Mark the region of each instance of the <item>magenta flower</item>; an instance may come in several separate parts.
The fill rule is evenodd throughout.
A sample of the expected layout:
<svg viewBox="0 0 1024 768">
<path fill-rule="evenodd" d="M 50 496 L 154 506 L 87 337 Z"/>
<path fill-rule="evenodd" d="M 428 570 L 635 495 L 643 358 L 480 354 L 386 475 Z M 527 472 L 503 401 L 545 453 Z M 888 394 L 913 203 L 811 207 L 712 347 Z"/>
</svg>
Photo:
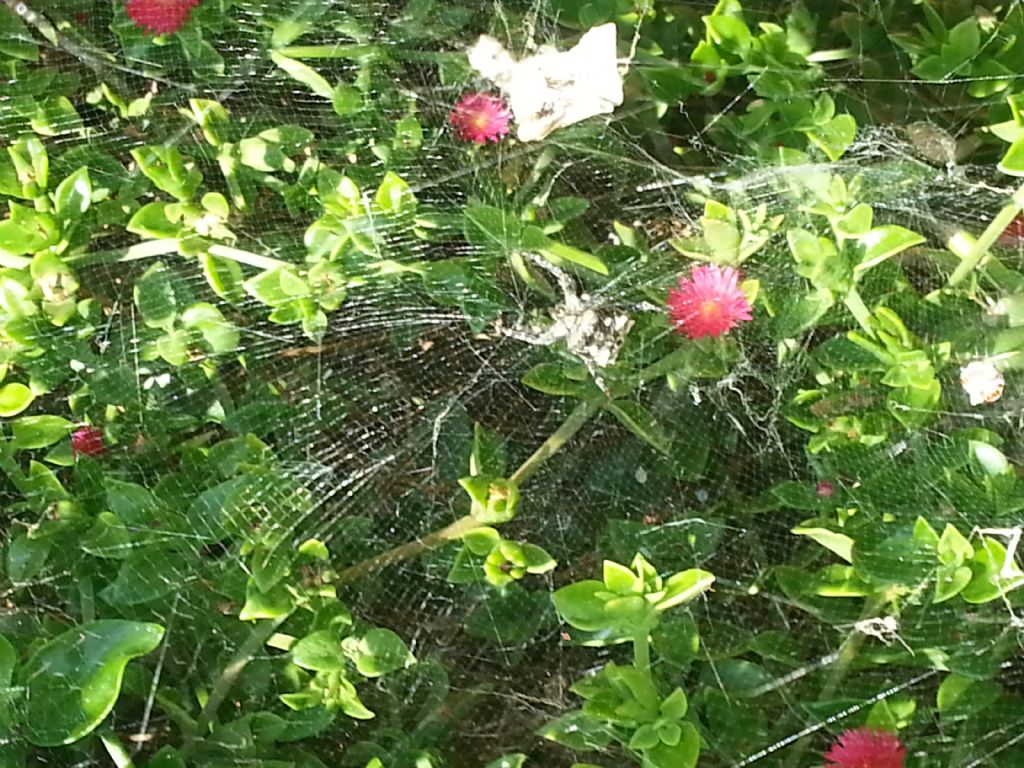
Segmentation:
<svg viewBox="0 0 1024 768">
<path fill-rule="evenodd" d="M 999 237 L 999 244 L 1009 247 L 1015 247 L 1024 242 L 1024 213 L 1020 213 L 1014 218 Z"/>
<path fill-rule="evenodd" d="M 71 447 L 74 454 L 79 454 L 94 457 L 102 456 L 106 451 L 102 429 L 92 426 L 82 426 L 74 431 L 71 436 Z"/>
<path fill-rule="evenodd" d="M 199 4 L 199 0 L 127 0 L 125 7 L 128 15 L 146 34 L 171 34 L 179 30 L 187 21 L 192 8 Z"/>
<path fill-rule="evenodd" d="M 749 321 L 752 317 L 752 306 L 738 285 L 740 273 L 731 267 L 721 268 L 716 264 L 693 267 L 689 277 L 680 277 L 678 289 L 670 289 L 667 300 L 669 315 L 677 330 L 691 339 L 720 336 L 733 328 L 741 321 Z"/>
<path fill-rule="evenodd" d="M 864 727 L 858 729 L 845 731 L 825 754 L 826 768 L 904 768 L 906 750 L 895 735 L 884 731 Z"/>
<path fill-rule="evenodd" d="M 828 481 L 820 481 L 816 487 L 816 493 L 819 498 L 827 498 L 833 496 L 835 491 L 834 485 Z"/>
<path fill-rule="evenodd" d="M 501 98 L 483 93 L 471 93 L 463 96 L 455 106 L 450 115 L 449 120 L 459 138 L 479 144 L 484 144 L 488 141 L 497 141 L 508 132 L 509 122 L 512 116 L 505 103 Z"/>
</svg>

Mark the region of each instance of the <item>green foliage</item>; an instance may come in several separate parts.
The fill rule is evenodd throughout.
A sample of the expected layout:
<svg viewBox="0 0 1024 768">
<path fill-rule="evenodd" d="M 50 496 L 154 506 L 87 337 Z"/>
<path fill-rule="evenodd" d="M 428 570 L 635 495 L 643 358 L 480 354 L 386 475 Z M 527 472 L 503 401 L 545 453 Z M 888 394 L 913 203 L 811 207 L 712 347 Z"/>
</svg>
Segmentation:
<svg viewBox="0 0 1024 768">
<path fill-rule="evenodd" d="M 602 748 L 613 740 L 622 743 L 644 768 L 696 767 L 702 742 L 695 723 L 684 720 L 689 704 L 683 688 L 676 688 L 663 698 L 652 672 L 650 656 L 650 633 L 657 628 L 661 612 L 693 600 L 709 589 L 715 579 L 708 571 L 688 570 L 662 579 L 648 561 L 637 553 L 631 568 L 611 561 L 604 562 L 603 581 L 581 581 L 559 589 L 552 597 L 561 618 L 586 634 L 588 644 L 629 641 L 634 644 L 634 665 L 625 668 L 609 662 L 596 674 L 577 681 L 571 690 L 586 701 L 581 709 L 545 726 L 540 732 L 544 737 L 579 750 Z"/>
</svg>

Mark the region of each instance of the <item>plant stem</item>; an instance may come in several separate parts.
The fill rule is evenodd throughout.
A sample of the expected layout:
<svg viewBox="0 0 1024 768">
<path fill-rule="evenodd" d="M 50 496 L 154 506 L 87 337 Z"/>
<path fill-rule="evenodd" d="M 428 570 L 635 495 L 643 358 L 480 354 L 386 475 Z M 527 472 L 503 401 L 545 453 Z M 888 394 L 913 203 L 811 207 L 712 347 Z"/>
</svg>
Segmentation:
<svg viewBox="0 0 1024 768">
<path fill-rule="evenodd" d="M 343 58 L 359 60 L 377 54 L 377 46 L 361 44 L 341 44 L 337 45 L 325 45 L 291 46 L 276 49 L 276 53 L 290 58 L 299 59 Z"/>
<path fill-rule="evenodd" d="M 279 618 L 258 622 L 252 628 L 249 635 L 229 662 L 223 669 L 215 682 L 211 693 L 196 722 L 196 732 L 190 737 L 186 737 L 185 750 L 190 750 L 196 739 L 207 733 L 216 716 L 218 708 L 227 696 L 238 677 L 252 659 L 286 619 L 287 615 Z"/>
<path fill-rule="evenodd" d="M 216 244 L 207 249 L 210 255 L 228 259 L 263 270 L 269 270 L 295 266 L 291 263 L 236 248 Z"/>
<path fill-rule="evenodd" d="M 154 696 L 155 701 L 168 716 L 177 725 L 186 741 L 190 741 L 199 737 L 199 731 L 195 720 L 189 715 L 187 711 L 176 703 L 157 691 Z"/>
<path fill-rule="evenodd" d="M 947 764 L 947 768 L 957 768 L 966 763 L 967 739 L 967 726 L 970 719 L 965 719 L 960 725 L 957 731 L 956 739 Z"/>
<path fill-rule="evenodd" d="M 652 622 L 645 621 L 634 635 L 633 640 L 634 668 L 641 671 L 649 672 L 651 667 L 650 656 L 650 634 L 652 627 Z"/>
<path fill-rule="evenodd" d="M 947 281 L 947 287 L 952 288 L 964 280 L 970 273 L 974 271 L 993 245 L 1024 207 L 1024 185 L 1015 194 L 1010 203 L 1003 207 L 981 235 L 973 244 L 969 251 Z"/>
<path fill-rule="evenodd" d="M 175 237 L 140 242 L 127 248 L 116 249 L 71 255 L 65 260 L 68 264 L 80 267 L 106 263 L 120 263 L 146 259 L 178 252 L 180 240 Z M 291 263 L 245 250 L 214 243 L 209 249 L 210 255 L 227 259 L 263 270 L 269 270 L 293 266 Z"/>
<path fill-rule="evenodd" d="M 864 302 L 856 288 L 851 288 L 844 300 L 846 306 L 861 327 L 871 338 L 875 338 L 875 332 L 871 325 L 870 320 L 871 313 Z"/>
<path fill-rule="evenodd" d="M 860 55 L 855 48 L 849 47 L 848 48 L 824 50 L 814 52 L 807 56 L 807 62 L 822 63 L 856 58 Z"/>
<path fill-rule="evenodd" d="M 470 515 L 466 515 L 444 528 L 417 539 L 368 558 L 342 571 L 334 581 L 335 585 L 350 583 L 395 563 L 401 562 L 460 538 L 466 533 L 484 525 Z M 509 478 L 510 483 L 521 485 L 528 481 L 550 457 L 560 450 L 599 409 L 599 403 L 583 401 L 573 410 L 562 424 Z"/>
<path fill-rule="evenodd" d="M 134 768 L 134 764 L 131 757 L 121 742 L 113 732 L 103 731 L 99 735 L 102 742 L 108 754 L 117 768 Z"/>
<path fill-rule="evenodd" d="M 159 256 L 178 252 L 179 240 L 174 238 L 144 241 L 125 248 L 112 249 L 103 251 L 89 252 L 68 256 L 65 260 L 68 264 L 80 267 L 106 263 L 116 263 L 147 259 Z"/>
<path fill-rule="evenodd" d="M 95 619 L 95 598 L 93 581 L 91 576 L 85 575 L 78 580 L 78 585 L 81 609 L 82 619 L 83 623 L 89 623 Z"/>
<path fill-rule="evenodd" d="M 342 571 L 334 581 L 335 584 L 347 584 L 392 564 L 406 560 L 460 538 L 467 532 L 484 526 L 471 516 L 467 515 L 440 530 L 366 559 Z M 554 433 L 508 478 L 510 483 L 521 486 L 534 476 L 547 460 L 565 446 L 586 423 L 603 405 L 603 401 L 581 401 Z M 675 369 L 690 353 L 689 347 L 685 347 L 669 354 L 641 371 L 637 382 L 651 381 Z"/>
<path fill-rule="evenodd" d="M 847 636 L 840 647 L 830 674 L 818 697 L 819 702 L 831 700 L 848 673 L 867 637 L 857 626 L 863 621 L 876 617 L 880 609 L 889 601 L 885 591 L 872 596 L 866 601 L 856 625 Z M 806 736 L 798 741 L 784 764 L 784 768 L 797 768 L 811 741 Z"/>
<path fill-rule="evenodd" d="M 582 427 L 600 408 L 600 404 L 592 401 L 582 401 L 569 415 L 558 429 L 529 457 L 522 464 L 509 478 L 510 483 L 520 486 L 527 482 L 541 467 L 546 461 L 568 443 Z"/>
<path fill-rule="evenodd" d="M 466 515 L 444 528 L 433 532 L 421 538 L 396 547 L 366 559 L 342 571 L 334 581 L 335 585 L 350 583 L 395 563 L 406 560 L 460 538 L 466 533 L 483 525 L 470 515 Z"/>
</svg>

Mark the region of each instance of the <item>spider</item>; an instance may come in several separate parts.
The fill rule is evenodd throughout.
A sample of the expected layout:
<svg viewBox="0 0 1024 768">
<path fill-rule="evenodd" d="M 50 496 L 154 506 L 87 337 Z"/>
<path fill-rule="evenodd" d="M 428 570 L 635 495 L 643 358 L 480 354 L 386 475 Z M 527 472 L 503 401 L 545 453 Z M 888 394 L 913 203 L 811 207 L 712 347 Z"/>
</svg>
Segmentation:
<svg viewBox="0 0 1024 768">
<path fill-rule="evenodd" d="M 634 322 L 628 314 L 609 307 L 596 305 L 587 293 L 579 293 L 569 275 L 559 268 L 534 254 L 526 254 L 526 258 L 552 275 L 557 281 L 563 296 L 563 303 L 551 310 L 550 315 L 553 322 L 545 327 L 517 325 L 513 328 L 503 328 L 502 332 L 509 337 L 532 345 L 549 346 L 563 339 L 568 350 L 582 361 L 599 387 L 609 395 L 600 371 L 616 363 L 626 337 Z"/>
</svg>

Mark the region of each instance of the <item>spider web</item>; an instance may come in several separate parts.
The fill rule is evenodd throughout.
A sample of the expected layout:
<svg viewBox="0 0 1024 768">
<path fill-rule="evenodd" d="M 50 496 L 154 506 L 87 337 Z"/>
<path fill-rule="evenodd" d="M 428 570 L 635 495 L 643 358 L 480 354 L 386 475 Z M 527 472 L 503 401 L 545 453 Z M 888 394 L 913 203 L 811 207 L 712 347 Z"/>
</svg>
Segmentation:
<svg viewBox="0 0 1024 768">
<path fill-rule="evenodd" d="M 857 607 L 837 606 L 830 623 L 814 619 L 778 587 L 772 569 L 799 556 L 806 543 L 790 533 L 806 512 L 756 506 L 781 482 L 813 486 L 832 471 L 827 456 L 805 454 L 806 435 L 787 421 L 784 409 L 798 389 L 814 385 L 813 335 L 801 333 L 784 353 L 756 320 L 736 333 L 738 357 L 721 376 L 688 381 L 676 391 L 651 383 L 639 395 L 697 437 L 674 467 L 605 413 L 595 418 L 524 487 L 521 512 L 502 534 L 543 544 L 560 565 L 501 600 L 492 588 L 449 584 L 453 545 L 342 582 L 340 598 L 360 620 L 396 630 L 419 660 L 417 666 L 359 687 L 377 718 L 365 724 L 340 717 L 330 729 L 297 744 L 329 765 L 366 765 L 360 742 L 398 743 L 388 730 L 416 735 L 409 748 L 431 749 L 451 766 L 483 765 L 505 753 L 525 752 L 531 765 L 621 764 L 621 754 L 575 755 L 536 736 L 537 727 L 579 704 L 569 684 L 622 652 L 567 643 L 549 601 L 550 592 L 573 580 L 595 577 L 604 558 L 627 561 L 640 550 L 664 573 L 700 566 L 718 576 L 715 591 L 675 619 L 699 627 L 700 651 L 656 647 L 665 678 L 696 694 L 705 745 L 700 766 L 810 766 L 831 740 L 880 702 L 918 700 L 911 765 L 1012 766 L 1023 760 L 1019 694 L 980 731 L 924 719 L 944 674 L 926 662 L 859 667 L 842 682 L 840 710 L 814 703 L 837 668 L 843 639 L 860 632 L 866 657 L 883 661 L 936 634 L 956 647 L 955 613 L 937 606 L 896 625 L 858 623 Z M 649 134 L 648 106 L 629 106 L 525 146 L 511 141 L 469 152 L 445 128 L 448 112 L 462 93 L 487 87 L 467 69 L 464 49 L 485 32 L 518 53 L 575 39 L 546 4 L 495 2 L 480 19 L 473 8 L 438 3 L 433 10 L 450 35 L 418 30 L 412 5 L 202 1 L 203 42 L 153 44 L 131 30 L 120 4 L 56 0 L 49 5 L 11 3 L 44 53 L 41 66 L 82 79 L 71 92 L 85 125 L 46 139 L 56 179 L 73 170 L 87 151 L 103 153 L 135 172 L 128 151 L 160 142 L 204 163 L 205 189 L 220 189 L 208 147 L 194 122 L 170 117 L 196 97 L 219 101 L 238 120 L 265 126 L 296 123 L 314 131 L 316 154 L 333 165 L 384 168 L 372 150 L 385 144 L 382 131 L 413 110 L 426 129 L 422 149 L 388 166 L 408 182 L 422 210 L 455 212 L 543 161 L 550 195 L 584 197 L 590 208 L 574 226 L 598 242 L 615 242 L 614 220 L 647 237 L 651 258 L 616 265 L 613 278 L 573 273 L 592 306 L 647 316 L 637 301 L 660 303 L 669 284 L 690 265 L 668 242 L 698 228 L 702 198 L 784 214 L 796 209 L 787 182 L 815 170 L 863 178 L 878 219 L 921 231 L 936 249 L 958 228 L 978 235 L 1014 190 L 989 164 L 958 163 L 947 148 L 975 119 L 950 92 L 964 85 L 864 75 L 848 62 L 832 66 L 807 96 L 842 92 L 858 115 L 858 137 L 839 162 L 785 167 L 759 162 L 732 132 L 754 92 L 672 106 L 661 136 Z M 165 498 L 193 500 L 210 485 L 187 466 L 191 452 L 252 429 L 270 447 L 281 486 L 263 485 L 251 501 L 256 521 L 294 503 L 280 536 L 296 544 L 315 537 L 326 544 L 339 571 L 450 524 L 469 511 L 457 479 L 466 474 L 475 422 L 507 438 L 512 467 L 524 460 L 558 428 L 576 403 L 523 386 L 522 376 L 537 363 L 579 364 L 561 342 L 535 347 L 509 337 L 493 322 L 471 322 L 459 300 L 440 302 L 404 276 L 384 280 L 369 269 L 314 342 L 296 326 L 266 322 L 267 308 L 250 298 L 233 307 L 212 293 L 193 261 L 163 256 L 178 284 L 221 309 L 241 327 L 236 350 L 219 358 L 219 381 L 142 356 L 142 322 L 131 289 L 154 259 L 81 266 L 79 280 L 105 299 L 108 309 L 97 350 L 103 371 L 126 372 L 129 386 L 103 470 Z M 166 627 L 160 648 L 132 664 L 110 726 L 141 762 L 174 737 L 173 706 L 189 708 L 183 693 L 212 680 L 242 646 L 249 628 L 237 618 L 246 578 L 235 544 L 224 545 L 200 526 L 178 532 L 195 562 L 168 576 L 152 563 L 171 589 L 129 611 Z M 341 34 L 390 56 L 357 113 L 340 118 L 325 99 L 285 76 L 266 56 L 269 26 L 308 14 L 317 21 L 300 42 L 333 45 Z M 943 468 L 942 436 L 961 426 L 991 428 L 1019 450 L 1019 400 L 1011 394 L 985 411 L 968 407 L 954 384 L 944 390 L 946 409 L 924 438 L 886 444 L 864 461 L 863 474 L 838 490 L 855 505 L 861 483 L 891 493 L 894 509 L 913 509 L 914 489 L 884 486 L 885 468 L 895 463 Z M 17 638 L 83 621 L 79 588 L 84 551 L 70 568 L 43 569 L 29 583 L 2 583 L 0 629 Z M 233 226 L 240 249 L 301 264 L 303 232 L 315 216 L 286 212 L 279 197 L 267 193 Z M 398 263 L 448 257 L 485 269 L 486 253 L 451 231 L 430 242 L 397 225 L 380 233 Z M 275 711 L 281 651 L 265 647 L 241 674 L 225 705 L 263 701 Z M 548 320 L 560 301 L 508 279 L 495 318 L 505 325 Z M 1008 601 L 971 613 L 994 645 L 1021 633 L 1021 623 Z M 29 765 L 107 765 L 110 759 L 91 741 L 67 752 L 31 747 Z M 151 116 L 119 117 L 111 104 L 86 96 L 101 80 L 130 99 L 152 91 Z M 781 237 L 743 268 L 755 278 L 793 271 Z M 40 518 L 13 495 L 5 521 L 12 538 Z M 306 60 L 333 81 L 357 77 L 357 61 Z M 1020 660 L 1009 656 L 996 678 L 1008 692 L 1021 685 Z M 1019 520 L 976 519 L 960 508 L 960 530 L 1019 525 Z M 95 236 L 104 249 L 126 248 L 137 238 L 116 229 Z M 884 113 L 859 95 L 877 87 L 897 97 Z M 27 130 L 17 111 L 0 104 L 10 136 Z M 745 739 L 729 742 L 715 729 L 731 720 L 744 725 Z M 88 600 L 95 617 L 120 615 L 98 597 Z M 678 10 L 697 19 L 714 5 L 689 2 Z M 781 14 L 750 8 L 747 21 L 781 18 Z M 107 181 L 107 166 L 92 167 L 94 183 Z M 167 446 L 181 443 L 177 461 L 167 465 Z M 904 317 L 920 334 L 928 318 Z"/>
</svg>

